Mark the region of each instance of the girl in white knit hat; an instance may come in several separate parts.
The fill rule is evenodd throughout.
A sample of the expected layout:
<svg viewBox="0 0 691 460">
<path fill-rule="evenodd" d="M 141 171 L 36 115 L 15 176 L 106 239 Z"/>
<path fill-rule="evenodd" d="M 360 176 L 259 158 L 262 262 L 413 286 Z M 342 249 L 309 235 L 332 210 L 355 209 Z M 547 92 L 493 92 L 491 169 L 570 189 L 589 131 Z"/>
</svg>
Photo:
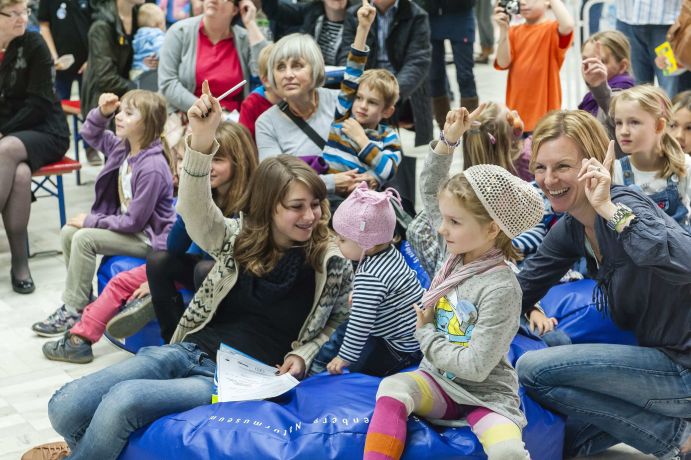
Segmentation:
<svg viewBox="0 0 691 460">
<path fill-rule="evenodd" d="M 532 186 L 497 165 L 476 165 L 450 178 L 439 177 L 438 208 L 429 214 L 445 242 L 448 258 L 432 282 L 430 289 L 422 298 L 422 305 L 416 305 L 417 321 L 415 334 L 424 356 L 418 370 L 386 377 L 380 384 L 374 413 L 368 430 L 364 456 L 366 460 L 399 459 L 405 446 L 407 416 L 413 413 L 440 424 L 455 425 L 464 417 L 478 438 L 490 460 L 529 459 L 522 440 L 522 430 L 527 421 L 520 408 L 516 373 L 505 357 L 518 327 L 521 308 L 521 289 L 512 270 L 505 261 L 520 256 L 510 241 L 515 236 L 536 225 L 543 216 L 543 201 Z M 464 132 L 470 128 L 470 114 L 464 108 L 449 112 L 440 141 L 433 143 L 425 167 L 429 168 L 438 155 L 450 159 Z"/>
</svg>

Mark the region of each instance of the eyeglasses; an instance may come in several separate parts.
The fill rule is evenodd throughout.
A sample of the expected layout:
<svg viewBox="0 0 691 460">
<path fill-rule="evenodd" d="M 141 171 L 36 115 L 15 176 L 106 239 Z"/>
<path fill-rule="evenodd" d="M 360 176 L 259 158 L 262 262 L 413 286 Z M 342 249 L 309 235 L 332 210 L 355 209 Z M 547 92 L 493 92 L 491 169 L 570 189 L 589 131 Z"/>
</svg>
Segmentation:
<svg viewBox="0 0 691 460">
<path fill-rule="evenodd" d="M 12 11 L 7 13 L 5 12 L 0 12 L 0 16 L 4 16 L 5 17 L 14 19 L 21 18 L 27 18 L 31 15 L 31 11 L 28 9 L 21 11 Z"/>
</svg>

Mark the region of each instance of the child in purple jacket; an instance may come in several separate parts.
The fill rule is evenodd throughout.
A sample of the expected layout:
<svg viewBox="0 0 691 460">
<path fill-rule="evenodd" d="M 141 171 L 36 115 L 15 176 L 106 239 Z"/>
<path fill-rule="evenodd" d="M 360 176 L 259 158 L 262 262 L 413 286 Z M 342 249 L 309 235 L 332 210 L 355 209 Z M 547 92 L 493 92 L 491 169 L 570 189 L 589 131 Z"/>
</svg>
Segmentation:
<svg viewBox="0 0 691 460">
<path fill-rule="evenodd" d="M 106 162 L 95 182 L 95 201 L 89 214 L 80 214 L 70 219 L 61 231 L 62 248 L 67 268 L 67 276 L 62 305 L 44 321 L 33 324 L 32 328 L 38 335 L 49 337 L 62 335 L 79 320 L 82 311 L 90 300 L 97 255 L 126 255 L 144 258 L 153 250 L 165 249 L 167 235 L 175 219 L 173 203 L 173 181 L 170 164 L 164 152 L 160 138 L 166 118 L 166 103 L 163 97 L 150 91 L 134 90 L 125 94 L 121 101 L 112 92 L 100 95 L 98 107 L 90 111 L 81 130 L 82 139 L 105 154 Z M 114 117 L 115 133 L 106 129 L 118 107 L 120 112 Z"/>
</svg>

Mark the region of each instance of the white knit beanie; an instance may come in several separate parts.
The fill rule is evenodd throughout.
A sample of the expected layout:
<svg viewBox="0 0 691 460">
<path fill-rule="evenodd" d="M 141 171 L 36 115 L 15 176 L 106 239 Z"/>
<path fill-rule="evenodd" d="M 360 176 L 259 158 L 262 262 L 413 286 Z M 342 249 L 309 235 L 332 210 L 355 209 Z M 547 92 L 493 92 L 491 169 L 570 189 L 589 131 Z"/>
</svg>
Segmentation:
<svg viewBox="0 0 691 460">
<path fill-rule="evenodd" d="M 544 205 L 543 200 L 533 186 L 510 173 L 505 169 L 497 165 L 483 164 L 473 166 L 463 171 L 464 175 L 488 213 L 504 233 L 512 239 L 524 232 L 536 226 L 542 219 L 544 212 Z"/>
</svg>

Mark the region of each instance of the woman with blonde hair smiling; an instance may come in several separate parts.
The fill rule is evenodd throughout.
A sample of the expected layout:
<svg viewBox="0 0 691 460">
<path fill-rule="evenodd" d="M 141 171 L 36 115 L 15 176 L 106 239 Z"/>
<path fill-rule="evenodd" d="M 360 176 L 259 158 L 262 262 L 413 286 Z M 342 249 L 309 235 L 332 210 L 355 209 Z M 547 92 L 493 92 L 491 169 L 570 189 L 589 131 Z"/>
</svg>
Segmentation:
<svg viewBox="0 0 691 460">
<path fill-rule="evenodd" d="M 620 328 L 634 331 L 638 346 L 607 344 L 582 344 L 544 349 L 522 355 L 517 364 L 518 377 L 531 396 L 542 404 L 568 417 L 564 457 L 593 455 L 621 442 L 659 458 L 670 459 L 691 449 L 691 319 L 691 236 L 651 200 L 630 187 L 611 185 L 612 165 L 615 158 L 613 141 L 609 142 L 603 127 L 590 115 L 582 111 L 554 111 L 539 122 L 533 134 L 532 165 L 537 183 L 548 198 L 554 211 L 566 213 L 549 232 L 535 255 L 526 261 L 518 277 L 523 293 L 523 312 L 530 312 L 538 300 L 562 277 L 575 261 L 585 256 L 596 270 L 597 285 L 592 297 L 598 308 L 607 313 Z"/>
</svg>

